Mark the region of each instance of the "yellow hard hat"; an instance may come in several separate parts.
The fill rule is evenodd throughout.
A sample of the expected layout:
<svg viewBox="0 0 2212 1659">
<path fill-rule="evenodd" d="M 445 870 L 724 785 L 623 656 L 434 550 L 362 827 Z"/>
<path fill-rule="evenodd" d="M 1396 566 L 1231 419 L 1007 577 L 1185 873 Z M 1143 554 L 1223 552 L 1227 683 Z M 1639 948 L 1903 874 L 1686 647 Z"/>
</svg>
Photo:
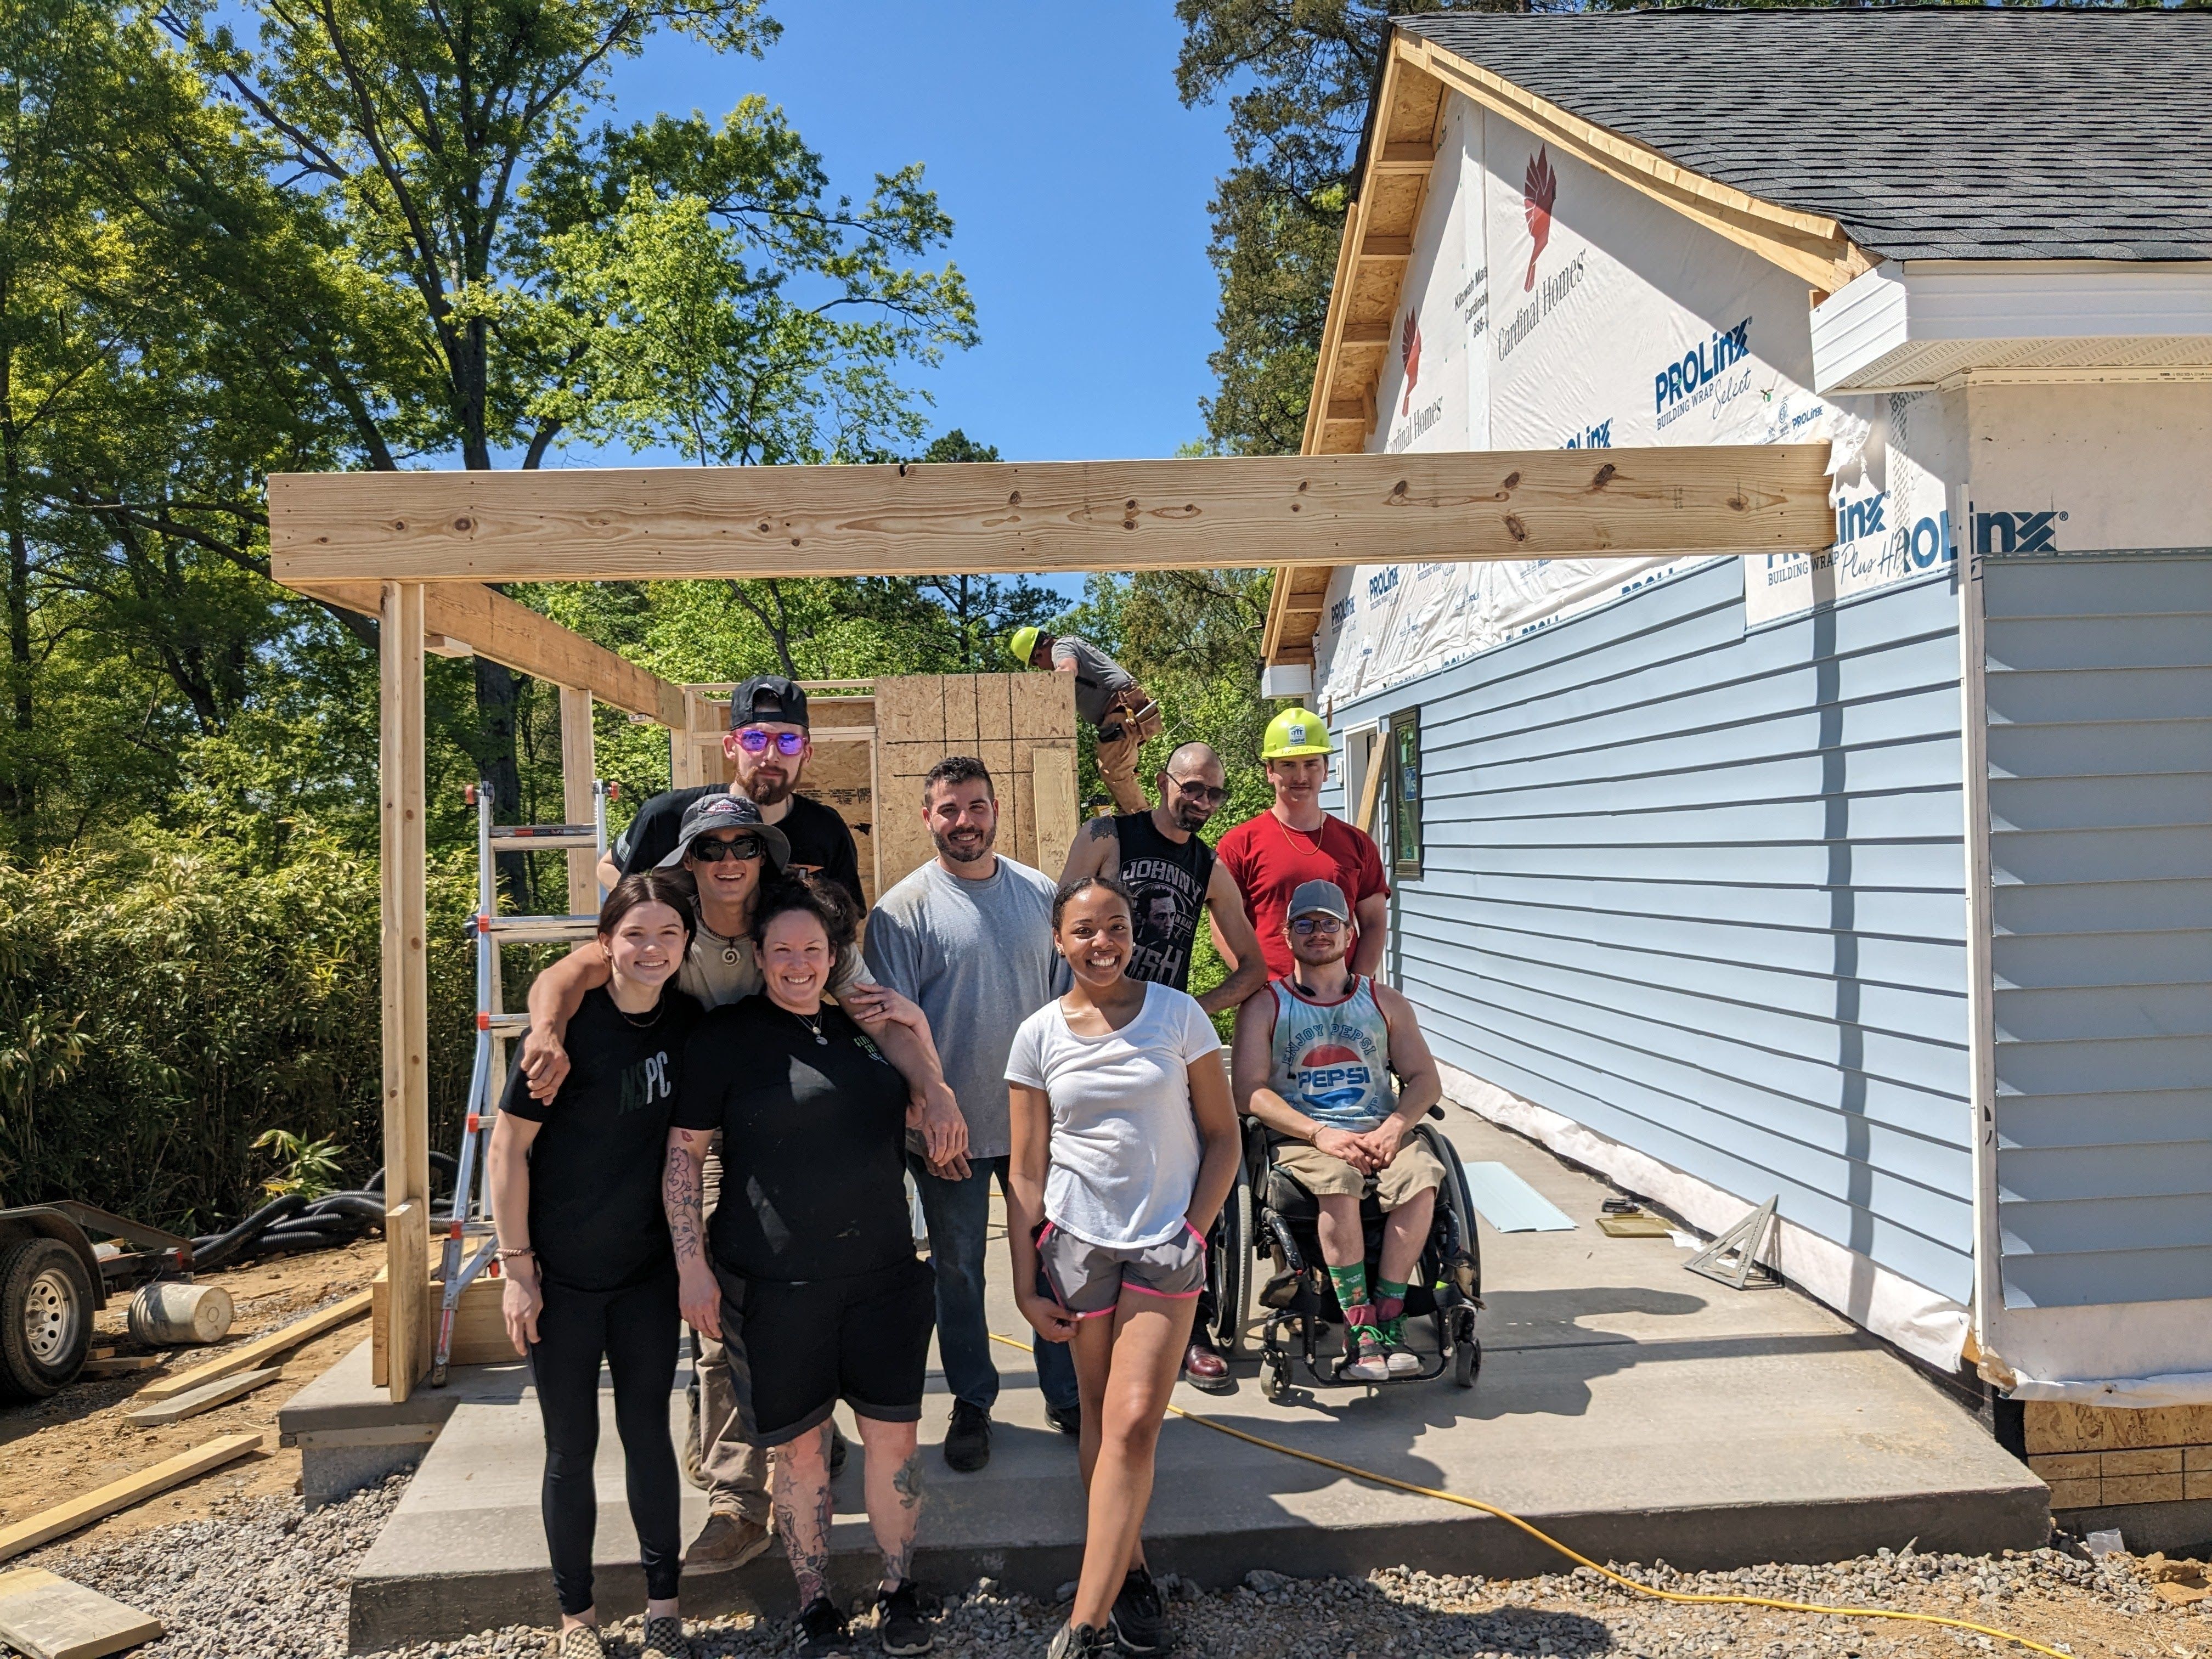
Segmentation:
<svg viewBox="0 0 2212 1659">
<path fill-rule="evenodd" d="M 1009 648 L 1015 659 L 1024 666 L 1028 666 L 1042 631 L 1035 626 L 1024 626 L 1015 630 L 1009 640 Z"/>
<path fill-rule="evenodd" d="M 1332 754 L 1328 729 L 1321 717 L 1300 707 L 1291 707 L 1279 713 L 1267 723 L 1261 752 L 1263 760 Z"/>
</svg>

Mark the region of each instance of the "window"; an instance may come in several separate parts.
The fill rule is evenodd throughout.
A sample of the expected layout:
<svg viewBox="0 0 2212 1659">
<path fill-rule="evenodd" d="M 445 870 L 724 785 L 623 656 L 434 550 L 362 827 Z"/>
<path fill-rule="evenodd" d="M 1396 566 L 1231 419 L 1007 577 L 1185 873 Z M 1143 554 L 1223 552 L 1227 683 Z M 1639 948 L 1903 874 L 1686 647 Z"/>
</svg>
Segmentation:
<svg viewBox="0 0 2212 1659">
<path fill-rule="evenodd" d="M 1422 874 L 1423 851 L 1419 708 L 1395 714 L 1390 719 L 1387 757 L 1390 809 L 1391 853 L 1395 876 L 1419 879 Z"/>
</svg>

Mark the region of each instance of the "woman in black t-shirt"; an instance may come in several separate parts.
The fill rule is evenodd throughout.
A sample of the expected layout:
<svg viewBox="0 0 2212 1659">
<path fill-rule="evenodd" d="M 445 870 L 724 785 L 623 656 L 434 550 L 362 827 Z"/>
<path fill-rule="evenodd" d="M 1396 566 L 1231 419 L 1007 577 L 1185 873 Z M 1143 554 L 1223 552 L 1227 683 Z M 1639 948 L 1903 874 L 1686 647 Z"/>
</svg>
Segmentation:
<svg viewBox="0 0 2212 1659">
<path fill-rule="evenodd" d="M 921 1494 L 917 1430 L 934 1310 L 933 1273 L 915 1255 L 903 1179 L 908 1088 L 863 1030 L 822 995 L 856 927 L 853 908 L 834 884 L 793 878 L 763 893 L 753 923 L 763 992 L 707 1013 L 689 1045 L 668 1142 L 666 1194 L 684 1319 L 725 1346 L 737 1390 L 739 1428 L 754 1445 L 775 1448 L 770 1486 L 776 1528 L 792 1563 L 802 1605 L 800 1655 L 818 1659 L 851 1653 L 844 1618 L 828 1592 L 829 1423 L 839 1398 L 853 1407 L 866 1453 L 866 1505 L 885 1565 L 878 1594 L 884 1650 L 896 1656 L 924 1652 L 933 1641 L 908 1571 Z M 702 1240 L 699 1161 L 717 1130 L 721 1133 L 721 1189 L 709 1237 Z M 948 1097 L 939 1115 L 915 1115 L 933 1159 L 954 1150 L 960 1119 Z"/>
<path fill-rule="evenodd" d="M 677 1274 L 659 1188 L 681 1057 L 701 1013 L 697 1003 L 672 986 L 693 927 L 688 877 L 656 870 L 623 878 L 602 906 L 596 939 L 611 968 L 608 984 L 588 993 L 568 1030 L 571 1069 L 551 1103 L 535 1101 L 519 1070 L 511 1078 L 494 1129 L 487 1167 L 506 1282 L 501 1305 L 516 1348 L 529 1358 L 544 1427 L 544 1513 L 562 1620 L 557 1659 L 600 1659 L 591 1562 L 597 1507 L 592 1471 L 599 1430 L 598 1380 L 603 1356 L 612 1377 L 617 1424 L 625 1454 L 628 1495 L 647 1583 L 643 1659 L 677 1659 L 688 1653 L 677 1601 L 681 1561 L 678 1475 L 667 1414 L 678 1353 Z"/>
</svg>

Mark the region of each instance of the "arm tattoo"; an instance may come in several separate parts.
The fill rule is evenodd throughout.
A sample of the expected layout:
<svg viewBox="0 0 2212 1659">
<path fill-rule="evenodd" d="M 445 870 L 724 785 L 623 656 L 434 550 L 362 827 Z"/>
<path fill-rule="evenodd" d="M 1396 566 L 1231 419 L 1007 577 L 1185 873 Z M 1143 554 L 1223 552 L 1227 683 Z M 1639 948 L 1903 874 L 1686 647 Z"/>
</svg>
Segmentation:
<svg viewBox="0 0 2212 1659">
<path fill-rule="evenodd" d="M 700 1161 L 690 1151 L 679 1143 L 671 1143 L 666 1154 L 664 1179 L 664 1205 L 677 1260 L 680 1262 L 702 1255 L 702 1185 Z"/>
<path fill-rule="evenodd" d="M 1113 817 L 1109 815 L 1103 815 L 1091 819 L 1086 831 L 1088 837 L 1092 840 L 1102 841 L 1118 838 L 1118 832 Z"/>
</svg>

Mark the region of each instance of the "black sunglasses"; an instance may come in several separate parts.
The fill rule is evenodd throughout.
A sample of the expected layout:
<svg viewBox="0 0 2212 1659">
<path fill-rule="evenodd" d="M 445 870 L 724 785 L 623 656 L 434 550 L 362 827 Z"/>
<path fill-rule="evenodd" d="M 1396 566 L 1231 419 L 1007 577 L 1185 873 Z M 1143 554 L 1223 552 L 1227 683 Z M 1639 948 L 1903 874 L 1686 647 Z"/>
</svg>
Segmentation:
<svg viewBox="0 0 2212 1659">
<path fill-rule="evenodd" d="M 759 858 L 764 855 L 763 843 L 756 837 L 742 836 L 728 841 L 703 837 L 695 841 L 688 850 L 690 856 L 700 862 L 713 864 L 729 859 L 744 860 Z"/>
<path fill-rule="evenodd" d="M 1170 774 L 1169 781 L 1185 796 L 1203 805 L 1215 806 L 1224 801 L 1228 792 L 1225 787 L 1206 786 L 1194 781 L 1174 778 Z"/>
</svg>

